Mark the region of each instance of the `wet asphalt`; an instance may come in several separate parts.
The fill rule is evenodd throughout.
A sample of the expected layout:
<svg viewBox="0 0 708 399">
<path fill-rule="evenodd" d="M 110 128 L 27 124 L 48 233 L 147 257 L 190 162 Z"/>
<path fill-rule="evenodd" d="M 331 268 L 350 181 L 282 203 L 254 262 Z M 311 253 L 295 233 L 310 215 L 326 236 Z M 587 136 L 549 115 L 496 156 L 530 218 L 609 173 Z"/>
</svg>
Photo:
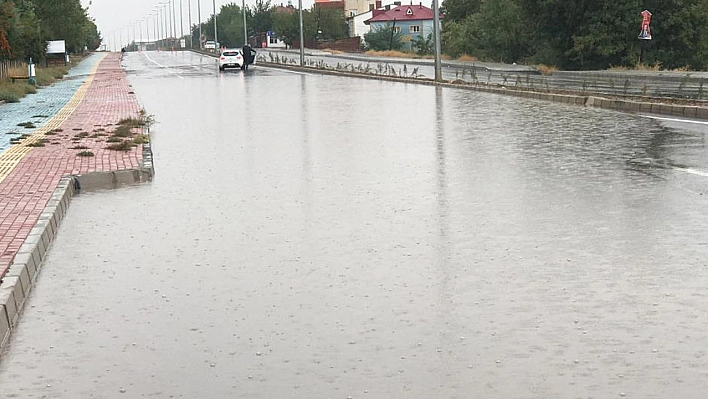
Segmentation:
<svg viewBox="0 0 708 399">
<path fill-rule="evenodd" d="M 124 63 L 137 96 L 158 122 L 151 130 L 156 176 L 152 183 L 115 190 L 84 193 L 74 199 L 7 350 L 0 360 L 0 397 L 33 398 L 647 398 L 701 398 L 708 389 L 708 155 L 705 125 L 453 89 L 287 72 L 260 67 L 219 73 L 213 60 L 193 54 L 151 53 L 126 55 Z"/>
</svg>

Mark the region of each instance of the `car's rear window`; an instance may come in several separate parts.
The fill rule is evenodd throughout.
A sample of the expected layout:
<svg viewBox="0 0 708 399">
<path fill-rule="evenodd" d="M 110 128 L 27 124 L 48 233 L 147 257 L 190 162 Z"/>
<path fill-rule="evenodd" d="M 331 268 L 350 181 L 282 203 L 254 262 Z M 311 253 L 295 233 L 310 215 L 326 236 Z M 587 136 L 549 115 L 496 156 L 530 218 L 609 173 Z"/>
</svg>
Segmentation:
<svg viewBox="0 0 708 399">
<path fill-rule="evenodd" d="M 229 52 L 224 52 L 223 55 L 226 56 L 235 56 L 239 55 L 239 53 L 235 51 L 227 51 Z"/>
</svg>

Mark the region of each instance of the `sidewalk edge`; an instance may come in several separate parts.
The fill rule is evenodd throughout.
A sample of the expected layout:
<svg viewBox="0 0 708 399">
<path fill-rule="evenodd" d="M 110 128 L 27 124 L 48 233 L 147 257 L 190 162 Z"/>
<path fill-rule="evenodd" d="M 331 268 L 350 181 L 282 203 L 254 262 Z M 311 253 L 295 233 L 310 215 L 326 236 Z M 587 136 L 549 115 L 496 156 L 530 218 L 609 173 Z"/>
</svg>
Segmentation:
<svg viewBox="0 0 708 399">
<path fill-rule="evenodd" d="M 151 146 L 146 143 L 143 147 L 143 159 L 140 168 L 108 172 L 98 172 L 81 175 L 71 175 L 62 177 L 34 227 L 16 254 L 0 285 L 0 358 L 4 348 L 8 344 L 11 333 L 16 327 L 23 308 L 41 268 L 42 264 L 48 253 L 51 245 L 73 197 L 83 191 L 89 191 L 110 188 L 117 188 L 123 185 L 151 181 L 154 175 Z"/>
</svg>

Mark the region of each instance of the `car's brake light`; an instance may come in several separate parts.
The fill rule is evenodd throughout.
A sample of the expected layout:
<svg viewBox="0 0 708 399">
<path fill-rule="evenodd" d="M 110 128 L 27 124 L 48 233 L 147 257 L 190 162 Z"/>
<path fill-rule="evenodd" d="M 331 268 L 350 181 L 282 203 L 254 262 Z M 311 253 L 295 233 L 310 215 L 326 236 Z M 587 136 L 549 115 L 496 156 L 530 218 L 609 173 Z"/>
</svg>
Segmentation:
<svg viewBox="0 0 708 399">
<path fill-rule="evenodd" d="M 223 56 L 219 58 L 222 60 L 224 60 L 227 59 Z"/>
</svg>

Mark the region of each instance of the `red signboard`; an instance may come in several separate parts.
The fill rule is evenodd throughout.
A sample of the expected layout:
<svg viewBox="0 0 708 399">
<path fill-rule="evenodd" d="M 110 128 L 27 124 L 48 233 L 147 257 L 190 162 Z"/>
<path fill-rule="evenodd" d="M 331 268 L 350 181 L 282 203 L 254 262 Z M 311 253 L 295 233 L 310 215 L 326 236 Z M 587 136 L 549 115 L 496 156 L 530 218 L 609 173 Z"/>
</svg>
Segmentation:
<svg viewBox="0 0 708 399">
<path fill-rule="evenodd" d="M 641 31 L 639 35 L 639 39 L 646 40 L 651 40 L 652 38 L 651 33 L 650 26 L 652 15 L 652 13 L 645 9 L 641 14 L 643 19 L 641 26 Z"/>
</svg>

